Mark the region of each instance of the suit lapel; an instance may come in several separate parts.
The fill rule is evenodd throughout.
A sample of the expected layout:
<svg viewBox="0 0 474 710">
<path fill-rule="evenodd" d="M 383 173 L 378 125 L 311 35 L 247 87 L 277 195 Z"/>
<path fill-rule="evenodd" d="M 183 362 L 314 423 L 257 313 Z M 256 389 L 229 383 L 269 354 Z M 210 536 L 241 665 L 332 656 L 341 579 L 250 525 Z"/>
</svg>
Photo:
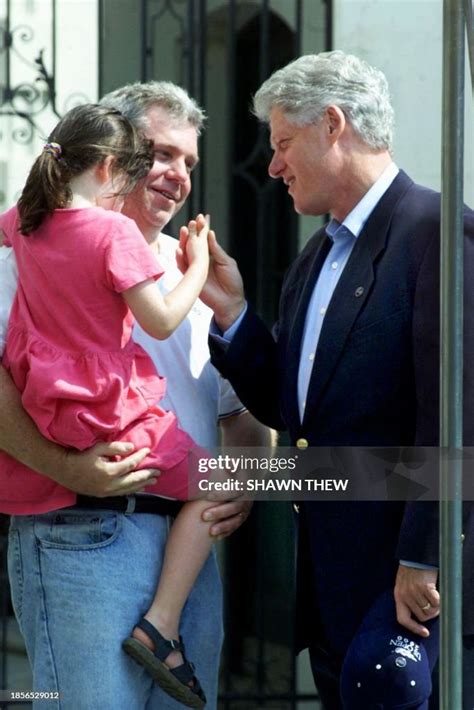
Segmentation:
<svg viewBox="0 0 474 710">
<path fill-rule="evenodd" d="M 413 182 L 401 170 L 372 213 L 358 238 L 352 253 L 331 299 L 323 324 L 310 380 L 303 425 L 313 416 L 319 400 L 333 373 L 343 352 L 345 344 L 355 321 L 366 302 L 374 282 L 374 264 L 384 250 L 393 214 L 400 199 Z"/>
</svg>

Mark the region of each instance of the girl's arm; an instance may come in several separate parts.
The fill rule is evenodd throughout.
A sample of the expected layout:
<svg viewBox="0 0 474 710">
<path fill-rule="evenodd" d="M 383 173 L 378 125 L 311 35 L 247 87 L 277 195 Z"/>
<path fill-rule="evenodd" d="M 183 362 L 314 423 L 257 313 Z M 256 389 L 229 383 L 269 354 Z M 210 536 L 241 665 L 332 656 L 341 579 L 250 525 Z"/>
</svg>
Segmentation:
<svg viewBox="0 0 474 710">
<path fill-rule="evenodd" d="M 191 221 L 187 227 L 181 228 L 180 243 L 186 252 L 187 268 L 182 280 L 171 292 L 164 296 L 159 292 L 153 281 L 149 279 L 126 290 L 122 294 L 137 321 L 148 334 L 160 340 L 168 338 L 186 317 L 200 293 L 206 280 L 209 266 L 208 234 L 209 228 L 203 217 L 195 221 Z"/>
</svg>

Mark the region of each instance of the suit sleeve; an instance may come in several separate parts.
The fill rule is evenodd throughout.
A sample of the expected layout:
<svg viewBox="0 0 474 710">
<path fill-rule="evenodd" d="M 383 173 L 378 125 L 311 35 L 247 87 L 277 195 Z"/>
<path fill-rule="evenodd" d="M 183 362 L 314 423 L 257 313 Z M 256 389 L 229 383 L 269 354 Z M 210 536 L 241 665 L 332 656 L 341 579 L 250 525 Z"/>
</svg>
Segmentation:
<svg viewBox="0 0 474 710">
<path fill-rule="evenodd" d="M 416 445 L 421 446 L 437 446 L 439 441 L 439 368 L 440 364 L 439 315 L 439 266 L 440 260 L 439 239 L 433 239 L 428 247 L 419 272 L 415 296 L 413 324 L 413 344 L 417 407 L 417 428 Z M 474 274 L 474 213 L 466 208 L 465 215 L 464 265 L 464 333 L 463 346 L 464 368 L 463 397 L 463 433 L 465 446 L 474 446 L 474 380 L 472 364 L 474 356 L 474 289 L 472 285 Z M 438 565 L 439 503 L 435 502 L 411 502 L 407 504 L 400 534 L 398 550 L 399 558 L 430 564 Z M 464 521 L 472 515 L 472 503 L 464 502 Z"/>
<path fill-rule="evenodd" d="M 294 321 L 296 305 L 301 284 L 314 266 L 314 254 L 323 253 L 320 249 L 321 241 L 326 239 L 325 228 L 322 228 L 310 239 L 301 253 L 289 268 L 285 276 L 280 297 L 279 310 L 279 319 L 270 332 L 250 306 L 230 344 L 223 344 L 210 338 L 211 359 L 221 374 L 230 381 L 240 399 L 257 419 L 271 428 L 281 431 L 288 428 L 281 414 L 281 405 L 285 398 L 297 393 L 282 392 L 283 383 L 288 370 L 288 357 L 299 357 L 288 353 L 287 345 L 290 331 Z"/>
<path fill-rule="evenodd" d="M 212 362 L 225 378 L 229 380 L 238 396 L 243 403 L 258 420 L 274 429 L 286 428 L 280 416 L 278 376 L 278 347 L 275 339 L 251 307 L 249 306 L 242 322 L 229 345 L 220 343 L 211 337 L 209 343 Z M 276 336 L 278 326 L 273 329 Z"/>
</svg>

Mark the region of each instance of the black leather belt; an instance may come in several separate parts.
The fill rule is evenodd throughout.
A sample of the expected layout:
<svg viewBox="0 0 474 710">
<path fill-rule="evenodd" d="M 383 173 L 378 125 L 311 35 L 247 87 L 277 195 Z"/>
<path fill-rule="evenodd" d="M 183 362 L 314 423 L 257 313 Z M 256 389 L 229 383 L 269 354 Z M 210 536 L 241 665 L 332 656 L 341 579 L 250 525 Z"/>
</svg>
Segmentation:
<svg viewBox="0 0 474 710">
<path fill-rule="evenodd" d="M 112 510 L 128 514 L 137 513 L 147 513 L 175 517 L 179 512 L 183 504 L 181 501 L 167 499 L 156 496 L 151 496 L 150 495 L 134 495 L 110 497 L 101 498 L 78 495 L 76 503 L 73 507 L 83 509 L 93 509 Z"/>
</svg>

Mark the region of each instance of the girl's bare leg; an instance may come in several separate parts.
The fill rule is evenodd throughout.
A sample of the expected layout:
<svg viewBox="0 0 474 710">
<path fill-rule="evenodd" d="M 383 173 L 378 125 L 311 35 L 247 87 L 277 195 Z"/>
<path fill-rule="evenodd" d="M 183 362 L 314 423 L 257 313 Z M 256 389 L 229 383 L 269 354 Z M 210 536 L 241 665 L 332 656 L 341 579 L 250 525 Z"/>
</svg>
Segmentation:
<svg viewBox="0 0 474 710">
<path fill-rule="evenodd" d="M 210 524 L 202 521 L 201 514 L 209 505 L 209 501 L 197 500 L 185 504 L 172 526 L 166 547 L 164 560 L 159 583 L 153 602 L 145 617 L 168 640 L 179 638 L 179 627 L 182 610 L 195 582 L 211 551 L 213 542 L 209 534 Z M 154 645 L 150 638 L 139 628 L 135 628 L 132 636 L 152 650 L 154 650 Z M 164 663 L 170 668 L 174 668 L 184 662 L 179 651 L 172 651 Z"/>
</svg>

